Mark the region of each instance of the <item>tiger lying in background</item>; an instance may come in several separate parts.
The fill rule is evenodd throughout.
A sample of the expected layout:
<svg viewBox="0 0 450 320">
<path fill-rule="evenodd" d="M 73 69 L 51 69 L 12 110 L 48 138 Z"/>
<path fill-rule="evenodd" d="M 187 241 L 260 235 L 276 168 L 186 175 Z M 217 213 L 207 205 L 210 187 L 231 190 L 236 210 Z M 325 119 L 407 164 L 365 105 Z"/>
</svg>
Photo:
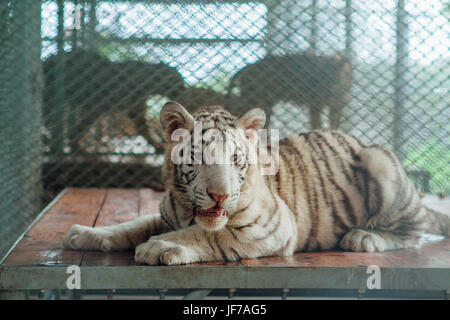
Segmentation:
<svg viewBox="0 0 450 320">
<path fill-rule="evenodd" d="M 43 62 L 43 71 L 45 82 L 43 101 L 43 117 L 50 136 L 47 144 L 55 152 L 59 152 L 57 142 L 59 136 L 62 140 L 68 139 L 72 151 L 83 151 L 83 141 L 96 122 L 108 116 L 120 121 L 121 118 L 128 118 L 134 126 L 131 135 L 140 135 L 159 152 L 164 150 L 164 142 L 153 129 L 151 123 L 146 119 L 147 107 L 146 102 L 150 96 L 155 95 L 167 96 L 172 99 L 178 99 L 184 95 L 186 90 L 184 81 L 180 73 L 174 68 L 162 63 L 148 63 L 140 61 L 112 61 L 94 52 L 78 48 L 72 51 L 65 52 L 61 55 L 52 55 Z M 108 125 L 103 128 L 98 125 L 102 137 L 110 135 L 115 136 L 121 135 L 127 128 L 122 127 L 119 132 L 115 126 Z M 90 147 L 94 147 L 95 153 L 99 152 L 99 146 L 93 146 L 91 141 Z"/>
<path fill-rule="evenodd" d="M 339 246 L 344 250 L 372 252 L 405 248 L 415 246 L 424 232 L 449 235 L 450 221 L 448 216 L 429 210 L 422 205 L 418 194 L 393 153 L 375 145 L 367 146 L 352 137 L 333 131 L 316 131 L 300 134 L 293 134 L 279 141 L 279 160 L 277 173 L 273 175 L 261 175 L 261 163 L 250 163 L 248 159 L 256 153 L 254 132 L 265 125 L 265 113 L 256 107 L 237 119 L 221 107 L 205 107 L 192 115 L 178 103 L 168 102 L 161 111 L 161 121 L 168 139 L 176 129 L 183 128 L 192 132 L 195 121 L 201 122 L 204 132 L 212 127 L 222 132 L 228 129 L 242 128 L 237 140 L 226 140 L 240 150 L 229 164 L 175 164 L 171 159 L 171 151 L 178 142 L 171 142 L 166 151 L 163 173 L 167 186 L 165 197 L 161 203 L 159 215 L 148 215 L 120 225 L 94 228 L 74 224 L 63 240 L 64 248 L 111 251 L 136 247 L 135 260 L 142 263 L 174 265 L 217 260 L 233 260 L 266 256 L 286 256 L 298 251 L 327 250 Z M 248 149 L 238 148 L 248 142 Z M 192 148 L 191 158 L 198 157 Z"/>
</svg>

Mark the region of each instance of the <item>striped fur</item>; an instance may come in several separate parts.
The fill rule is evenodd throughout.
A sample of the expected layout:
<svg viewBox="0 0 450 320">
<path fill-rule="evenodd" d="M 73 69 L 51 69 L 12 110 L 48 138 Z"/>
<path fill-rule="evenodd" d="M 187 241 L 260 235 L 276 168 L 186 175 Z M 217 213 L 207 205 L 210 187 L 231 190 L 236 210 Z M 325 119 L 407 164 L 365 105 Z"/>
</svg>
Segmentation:
<svg viewBox="0 0 450 320">
<path fill-rule="evenodd" d="M 326 250 L 339 246 L 345 250 L 370 252 L 405 248 L 415 246 L 425 231 L 449 235 L 450 220 L 448 216 L 426 209 L 421 203 L 418 193 L 393 153 L 377 145 L 366 145 L 354 138 L 336 131 L 318 131 L 306 133 L 293 134 L 279 141 L 279 171 L 274 175 L 263 176 L 260 171 L 261 164 L 248 164 L 248 155 L 256 149 L 248 148 L 244 165 L 235 163 L 220 168 L 203 164 L 195 166 L 175 165 L 170 159 L 170 154 L 176 143 L 172 142 L 167 149 L 163 171 L 168 190 L 162 202 L 159 216 L 143 217 L 129 223 L 111 227 L 93 228 L 74 226 L 64 239 L 65 246 L 69 248 L 112 250 L 136 247 L 136 261 L 150 264 L 180 264 L 218 260 L 233 260 L 266 256 L 290 255 L 297 251 L 309 251 Z M 162 110 L 162 122 L 168 136 L 177 128 L 192 130 L 194 120 L 201 121 L 204 129 L 213 128 L 224 130 L 228 128 L 259 129 L 264 125 L 264 113 L 256 108 L 237 119 L 220 107 L 203 108 L 192 117 L 182 106 L 170 102 Z M 206 217 L 198 214 L 198 208 L 206 209 L 216 204 L 208 194 L 209 188 L 215 188 L 214 192 L 229 193 L 229 197 L 219 204 L 227 211 L 226 217 Z M 242 141 L 253 138 L 241 136 Z"/>
</svg>

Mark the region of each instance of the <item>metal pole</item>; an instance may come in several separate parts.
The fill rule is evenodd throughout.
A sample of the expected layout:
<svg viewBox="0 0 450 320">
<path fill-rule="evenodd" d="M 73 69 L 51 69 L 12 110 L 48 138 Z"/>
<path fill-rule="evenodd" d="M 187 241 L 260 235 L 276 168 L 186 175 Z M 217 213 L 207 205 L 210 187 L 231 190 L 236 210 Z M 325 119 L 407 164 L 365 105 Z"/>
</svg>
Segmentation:
<svg viewBox="0 0 450 320">
<path fill-rule="evenodd" d="M 311 31 L 310 46 L 314 53 L 316 51 L 317 45 L 317 0 L 312 0 L 311 9 Z"/>
<path fill-rule="evenodd" d="M 6 2 L 0 2 L 0 44 L 4 44 L 4 43 L 8 37 L 8 30 L 9 14 L 10 12 L 7 0 Z"/>
<path fill-rule="evenodd" d="M 95 0 L 91 0 L 90 3 L 89 15 L 88 36 L 88 49 L 95 52 L 97 51 L 96 44 L 96 33 L 95 29 L 97 24 L 96 11 L 97 1 Z"/>
<path fill-rule="evenodd" d="M 86 9 L 86 3 L 83 1 L 81 5 L 80 22 L 80 34 L 81 32 L 80 41 L 82 46 L 85 46 L 86 44 L 86 23 L 85 25 L 86 12 L 85 7 Z"/>
<path fill-rule="evenodd" d="M 351 0 L 346 0 L 345 7 L 345 32 L 346 36 L 345 43 L 345 54 L 347 57 L 351 57 L 352 52 L 351 54 L 352 33 L 352 5 Z"/>
<path fill-rule="evenodd" d="M 267 55 L 271 55 L 276 48 L 278 47 L 275 41 L 276 33 L 277 35 L 275 21 L 277 17 L 276 13 L 276 9 L 280 6 L 275 2 L 276 1 L 270 0 L 266 2 L 267 12 L 267 24 L 265 28 L 266 30 L 265 35 L 266 33 L 265 40 L 265 47 L 267 51 Z"/>
<path fill-rule="evenodd" d="M 394 151 L 401 162 L 403 162 L 405 155 L 406 130 L 407 126 L 405 117 L 407 112 L 406 105 L 407 96 L 405 91 L 406 89 L 406 73 L 408 69 L 408 28 L 407 13 L 405 9 L 405 0 L 398 0 L 397 5 L 397 20 L 396 24 L 397 28 L 396 33 L 396 52 L 395 75 L 394 83 L 395 97 L 394 113 L 393 132 L 393 137 Z"/>
<path fill-rule="evenodd" d="M 57 42 L 57 57 L 55 72 L 55 80 L 51 85 L 55 85 L 55 98 L 50 97 L 47 103 L 51 103 L 53 107 L 49 108 L 51 114 L 46 115 L 50 120 L 52 138 L 51 141 L 51 148 L 52 154 L 61 153 L 64 147 L 64 119 L 65 97 L 65 75 L 64 36 L 64 0 L 57 0 L 58 10 Z"/>
<path fill-rule="evenodd" d="M 71 32 L 72 30 L 72 50 L 74 50 L 78 47 L 79 37 L 80 19 L 79 21 L 80 15 L 80 8 L 78 0 L 73 0 L 74 7 L 73 16 L 73 26 Z"/>
</svg>

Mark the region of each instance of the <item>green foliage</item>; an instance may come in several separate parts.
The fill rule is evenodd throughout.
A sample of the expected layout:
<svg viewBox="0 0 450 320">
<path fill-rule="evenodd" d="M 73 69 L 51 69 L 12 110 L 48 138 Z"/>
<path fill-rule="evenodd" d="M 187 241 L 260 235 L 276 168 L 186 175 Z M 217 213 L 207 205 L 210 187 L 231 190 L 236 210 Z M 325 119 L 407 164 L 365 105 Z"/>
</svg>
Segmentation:
<svg viewBox="0 0 450 320">
<path fill-rule="evenodd" d="M 208 88 L 220 93 L 225 94 L 228 92 L 229 84 L 231 80 L 229 71 L 226 71 L 219 68 L 215 73 L 215 76 L 207 81 L 201 81 L 194 85 L 194 87 L 203 88 Z"/>
<path fill-rule="evenodd" d="M 443 3 L 441 11 L 441 14 L 445 16 L 450 19 L 450 1 L 445 1 L 447 2 Z"/>
<path fill-rule="evenodd" d="M 164 104 L 169 101 L 169 98 L 159 95 L 152 95 L 154 96 L 150 96 L 146 103 L 148 107 L 147 115 L 147 119 L 152 120 L 159 119 L 160 112 Z"/>
<path fill-rule="evenodd" d="M 410 167 L 417 167 L 429 171 L 431 175 L 430 184 L 430 189 L 431 193 L 441 193 L 448 194 L 450 190 L 449 180 L 450 176 L 449 168 L 450 158 L 450 153 L 448 147 L 441 141 L 436 138 L 433 138 L 418 146 L 412 146 L 408 148 L 405 161 L 405 166 Z"/>
</svg>

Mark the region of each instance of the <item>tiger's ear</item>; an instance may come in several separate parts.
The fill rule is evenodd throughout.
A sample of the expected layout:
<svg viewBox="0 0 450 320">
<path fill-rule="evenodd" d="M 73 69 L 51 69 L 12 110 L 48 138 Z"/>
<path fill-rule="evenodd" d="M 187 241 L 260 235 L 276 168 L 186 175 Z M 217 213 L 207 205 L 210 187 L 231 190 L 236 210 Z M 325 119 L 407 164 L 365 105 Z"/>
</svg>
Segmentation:
<svg viewBox="0 0 450 320">
<path fill-rule="evenodd" d="M 247 138 L 254 138 L 253 134 L 257 134 L 257 131 L 263 128 L 266 120 L 266 116 L 264 110 L 260 108 L 253 108 L 247 112 L 236 120 L 235 124 L 237 128 L 243 129 L 245 133 Z"/>
<path fill-rule="evenodd" d="M 165 136 L 167 141 L 171 141 L 171 136 L 173 132 L 177 129 L 182 129 L 191 130 L 194 125 L 194 119 L 192 115 L 180 104 L 176 102 L 170 101 L 165 104 L 162 109 L 160 113 L 160 120 L 165 132 Z"/>
</svg>

